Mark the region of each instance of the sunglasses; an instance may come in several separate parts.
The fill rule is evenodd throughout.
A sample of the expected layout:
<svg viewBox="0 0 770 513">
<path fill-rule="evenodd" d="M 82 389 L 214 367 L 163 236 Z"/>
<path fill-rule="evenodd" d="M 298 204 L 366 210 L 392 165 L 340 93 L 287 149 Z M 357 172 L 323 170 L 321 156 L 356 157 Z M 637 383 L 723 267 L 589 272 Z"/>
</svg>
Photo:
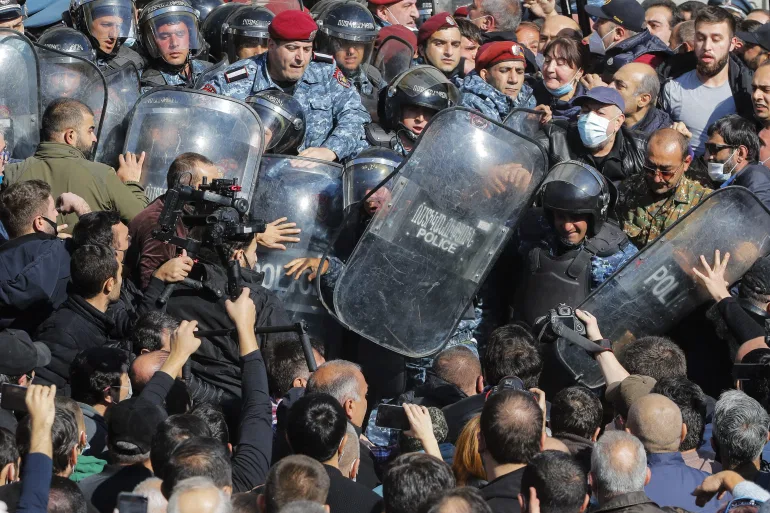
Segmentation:
<svg viewBox="0 0 770 513">
<path fill-rule="evenodd" d="M 705 143 L 705 148 L 708 153 L 713 155 L 724 149 L 732 149 L 736 146 L 722 144 L 710 143 Z"/>
</svg>

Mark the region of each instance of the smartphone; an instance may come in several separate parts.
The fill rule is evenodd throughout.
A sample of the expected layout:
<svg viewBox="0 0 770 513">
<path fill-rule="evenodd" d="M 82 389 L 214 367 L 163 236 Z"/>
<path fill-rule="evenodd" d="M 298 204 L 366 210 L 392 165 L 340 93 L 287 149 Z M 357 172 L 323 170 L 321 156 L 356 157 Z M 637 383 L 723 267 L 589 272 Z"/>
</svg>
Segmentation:
<svg viewBox="0 0 770 513">
<path fill-rule="evenodd" d="M 27 388 L 22 386 L 4 383 L 0 389 L 0 408 L 7 410 L 26 412 L 27 408 L 25 400 L 26 396 Z"/>
<path fill-rule="evenodd" d="M 399 406 L 386 404 L 382 404 L 378 406 L 377 415 L 375 425 L 379 427 L 401 430 L 409 430 L 411 426 L 403 406 Z"/>
<path fill-rule="evenodd" d="M 118 513 L 147 513 L 148 503 L 148 499 L 144 496 L 138 494 L 123 492 L 121 492 L 118 497 Z"/>
</svg>

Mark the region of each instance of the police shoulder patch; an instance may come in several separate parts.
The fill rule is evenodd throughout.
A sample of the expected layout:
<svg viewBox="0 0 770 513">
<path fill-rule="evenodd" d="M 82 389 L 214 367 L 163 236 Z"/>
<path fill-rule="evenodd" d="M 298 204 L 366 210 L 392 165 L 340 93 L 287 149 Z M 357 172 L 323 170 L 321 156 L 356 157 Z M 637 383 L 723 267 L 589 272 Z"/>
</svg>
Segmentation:
<svg viewBox="0 0 770 513">
<path fill-rule="evenodd" d="M 212 93 L 216 93 L 216 91 L 213 85 L 209 84 L 205 84 L 201 89 L 201 90 Z"/>
<path fill-rule="evenodd" d="M 350 83 L 343 73 L 339 68 L 335 68 L 335 70 L 333 76 L 337 81 L 338 83 L 344 87 L 348 88 L 352 87 Z"/>
<path fill-rule="evenodd" d="M 245 66 L 244 67 L 238 68 L 234 70 L 224 73 L 225 80 L 228 84 L 244 79 L 248 78 L 249 74 Z"/>
<path fill-rule="evenodd" d="M 335 62 L 334 57 L 331 55 L 320 53 L 318 52 L 314 52 L 313 56 L 313 60 L 317 62 L 329 63 L 330 64 Z"/>
</svg>

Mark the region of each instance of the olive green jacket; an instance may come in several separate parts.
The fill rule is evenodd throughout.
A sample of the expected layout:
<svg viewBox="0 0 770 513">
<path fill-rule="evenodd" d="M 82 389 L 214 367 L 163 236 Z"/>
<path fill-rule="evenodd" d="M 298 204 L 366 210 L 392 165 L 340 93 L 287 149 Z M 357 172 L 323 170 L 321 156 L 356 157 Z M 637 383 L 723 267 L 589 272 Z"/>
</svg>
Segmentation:
<svg viewBox="0 0 770 513">
<path fill-rule="evenodd" d="M 41 142 L 33 156 L 19 163 L 9 164 L 5 167 L 3 187 L 22 181 L 37 179 L 47 182 L 51 187 L 54 199 L 64 192 L 70 192 L 82 197 L 93 211 L 106 210 L 116 210 L 126 225 L 147 206 L 147 199 L 142 186 L 136 182 L 122 183 L 114 169 L 104 164 L 87 160 L 81 151 L 70 145 L 54 142 Z M 65 231 L 70 233 L 77 222 L 76 213 L 58 217 L 57 224 L 67 223 L 68 227 Z"/>
</svg>

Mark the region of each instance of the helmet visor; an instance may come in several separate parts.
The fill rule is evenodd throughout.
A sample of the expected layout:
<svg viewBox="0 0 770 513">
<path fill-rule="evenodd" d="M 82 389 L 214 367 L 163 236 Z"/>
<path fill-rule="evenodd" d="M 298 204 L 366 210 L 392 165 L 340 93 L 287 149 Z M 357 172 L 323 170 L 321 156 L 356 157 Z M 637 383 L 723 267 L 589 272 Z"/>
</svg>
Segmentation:
<svg viewBox="0 0 770 513">
<path fill-rule="evenodd" d="M 357 159 L 346 167 L 343 179 L 343 189 L 344 208 L 348 208 L 353 204 L 359 202 L 395 169 L 391 163 L 387 163 L 384 159 L 372 158 Z M 376 211 L 381 204 L 390 200 L 392 196 L 393 180 L 391 179 L 369 198 L 364 208 L 370 211 Z"/>
<path fill-rule="evenodd" d="M 102 51 L 109 54 L 116 50 L 120 44 L 134 33 L 134 20 L 133 9 L 130 3 L 117 0 L 98 0 L 82 5 L 87 28 L 92 37 L 97 40 Z"/>
<path fill-rule="evenodd" d="M 304 134 L 304 127 L 300 119 L 292 120 L 290 115 L 278 106 L 271 103 L 261 98 L 257 97 L 248 101 L 248 103 L 255 111 L 262 122 L 265 135 L 265 151 L 269 150 L 272 153 L 283 153 L 298 146 L 301 141 Z"/>
<path fill-rule="evenodd" d="M 351 40 L 340 37 L 331 37 L 327 36 L 322 38 L 323 42 L 323 49 L 319 47 L 319 51 L 334 56 L 337 65 L 345 72 L 353 72 L 358 70 L 364 65 L 369 63 L 371 58 L 374 42 L 373 40 L 368 42 Z"/>
<path fill-rule="evenodd" d="M 423 66 L 412 70 L 399 81 L 397 87 L 410 98 L 415 98 L 421 96 L 438 96 L 445 100 L 452 102 L 450 105 L 456 104 L 459 99 L 459 94 L 456 88 L 449 83 L 444 74 L 436 68 L 432 66 Z"/>
<path fill-rule="evenodd" d="M 592 196 L 598 196 L 602 194 L 603 185 L 598 176 L 598 172 L 592 172 L 578 163 L 572 162 L 568 162 L 554 166 L 543 183 L 542 187 L 551 182 L 565 182 L 569 183 L 587 195 Z"/>
<path fill-rule="evenodd" d="M 170 11 L 156 16 L 145 22 L 149 31 L 147 35 L 143 29 L 143 38 L 149 53 L 155 58 L 161 58 L 169 64 L 178 65 L 184 64 L 187 60 L 189 55 L 200 49 L 197 17 L 189 12 L 178 12 Z"/>
</svg>

